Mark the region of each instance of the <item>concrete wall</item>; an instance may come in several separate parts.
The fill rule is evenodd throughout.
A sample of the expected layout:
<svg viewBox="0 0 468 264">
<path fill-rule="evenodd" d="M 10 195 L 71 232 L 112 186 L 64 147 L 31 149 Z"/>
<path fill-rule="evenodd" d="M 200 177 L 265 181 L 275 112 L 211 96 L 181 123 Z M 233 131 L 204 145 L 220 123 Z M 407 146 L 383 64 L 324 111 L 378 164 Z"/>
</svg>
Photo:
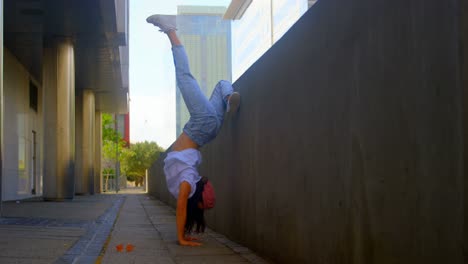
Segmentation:
<svg viewBox="0 0 468 264">
<path fill-rule="evenodd" d="M 462 9 L 461 16 L 462 21 L 461 25 L 462 39 L 462 52 L 463 56 L 461 61 L 462 67 L 461 71 L 462 75 L 463 95 L 463 123 L 464 153 L 468 153 L 468 104 L 465 102 L 468 102 L 468 1 L 462 1 L 461 4 Z M 464 263 L 468 263 L 468 170 L 466 165 L 464 167 L 464 226 L 464 239 L 463 243 L 464 253 Z M 468 155 L 463 155 L 463 160 L 465 165 L 468 164 Z"/>
<path fill-rule="evenodd" d="M 242 95 L 241 110 L 237 118 L 227 119 L 217 139 L 202 149 L 204 161 L 199 172 L 212 180 L 217 196 L 217 207 L 206 214 L 209 226 L 278 263 L 362 263 L 463 263 L 464 204 L 462 103 L 460 21 L 460 1 L 417 0 L 411 1 L 356 0 L 351 1 L 321 0 L 308 11 L 296 25 L 234 84 Z M 160 161 L 150 171 L 150 192 L 174 206 L 174 200 L 167 194 Z"/>
<path fill-rule="evenodd" d="M 176 201 L 173 197 L 169 192 L 167 188 L 166 182 L 163 169 L 164 164 L 163 161 L 167 155 L 167 153 L 161 153 L 158 159 L 151 167 L 148 171 L 148 192 L 161 200 L 166 203 L 175 208 L 176 206 Z M 166 151 L 169 152 L 170 148 Z"/>
<path fill-rule="evenodd" d="M 4 59 L 3 48 L 4 31 L 3 29 L 4 5 L 3 0 L 0 0 L 0 17 L 1 15 L 0 24 L 0 141 L 2 143 L 4 138 L 3 133 L 4 124 L 3 120 L 4 108 L 4 104 L 3 100 L 4 96 L 3 85 L 3 63 Z M 2 149 L 0 146 L 0 217 L 4 216 L 3 215 L 2 211 L 3 189 L 3 179 L 4 175 L 3 171 L 4 155 L 3 147 Z M 1 147 L 3 145 L 0 143 Z"/>
<path fill-rule="evenodd" d="M 42 194 L 42 156 L 41 149 L 43 144 L 41 139 L 42 131 L 43 131 L 41 122 L 43 117 L 41 100 L 42 89 L 32 77 L 25 67 L 21 64 L 9 50 L 5 48 L 4 53 L 4 87 L 3 91 L 4 105 L 3 122 L 6 125 L 3 132 L 3 151 L 4 151 L 2 172 L 3 176 L 3 200 L 12 200 L 28 198 Z M 38 90 L 38 113 L 30 109 L 29 94 L 29 89 L 30 81 L 36 83 Z M 33 144 L 34 144 L 32 131 L 36 131 L 36 173 L 34 178 L 33 173 Z M 35 188 L 36 194 L 32 193 L 32 188 Z"/>
</svg>

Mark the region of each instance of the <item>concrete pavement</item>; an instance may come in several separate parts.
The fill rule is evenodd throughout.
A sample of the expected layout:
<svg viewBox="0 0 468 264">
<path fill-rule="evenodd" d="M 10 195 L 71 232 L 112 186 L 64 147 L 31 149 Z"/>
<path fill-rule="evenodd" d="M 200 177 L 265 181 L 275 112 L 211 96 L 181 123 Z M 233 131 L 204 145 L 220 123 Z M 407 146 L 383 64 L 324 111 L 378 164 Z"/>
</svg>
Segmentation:
<svg viewBox="0 0 468 264">
<path fill-rule="evenodd" d="M 191 263 L 267 263 L 248 249 L 229 240 L 225 237 L 208 229 L 206 233 L 200 236 L 204 246 L 198 247 L 181 247 L 176 243 L 175 214 L 173 209 L 143 193 L 140 189 L 126 189 L 117 194 L 104 194 L 89 196 L 78 196 L 71 202 L 20 201 L 20 203 L 10 202 L 4 203 L 4 217 L 0 219 L 0 263 Z"/>
</svg>

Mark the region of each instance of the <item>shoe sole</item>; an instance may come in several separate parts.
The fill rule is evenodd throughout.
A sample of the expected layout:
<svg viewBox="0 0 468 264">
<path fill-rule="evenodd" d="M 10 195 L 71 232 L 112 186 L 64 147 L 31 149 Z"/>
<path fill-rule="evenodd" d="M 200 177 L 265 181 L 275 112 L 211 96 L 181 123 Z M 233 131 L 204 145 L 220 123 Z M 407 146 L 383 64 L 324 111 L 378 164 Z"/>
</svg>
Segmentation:
<svg viewBox="0 0 468 264">
<path fill-rule="evenodd" d="M 151 16 L 146 19 L 147 23 L 153 24 L 154 26 L 158 27 L 163 31 L 160 26 L 167 25 L 163 22 L 168 22 L 170 21 L 170 23 L 169 25 L 173 27 L 175 30 L 176 26 L 176 20 L 175 22 L 176 16 L 174 15 L 160 15 L 156 14 Z M 172 21 L 170 20 L 174 20 L 175 21 Z"/>
</svg>

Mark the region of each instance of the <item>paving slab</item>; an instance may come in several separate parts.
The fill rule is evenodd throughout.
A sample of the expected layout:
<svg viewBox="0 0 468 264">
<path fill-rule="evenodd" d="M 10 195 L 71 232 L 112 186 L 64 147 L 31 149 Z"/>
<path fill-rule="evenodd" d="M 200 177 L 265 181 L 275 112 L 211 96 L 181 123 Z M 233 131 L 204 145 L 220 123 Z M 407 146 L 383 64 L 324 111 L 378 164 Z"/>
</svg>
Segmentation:
<svg viewBox="0 0 468 264">
<path fill-rule="evenodd" d="M 209 229 L 199 237 L 203 245 L 199 247 L 183 247 L 178 245 L 175 221 L 175 211 L 161 202 L 143 194 L 128 194 L 121 209 L 103 254 L 97 263 L 163 263 L 192 264 L 203 263 L 208 264 L 221 263 L 225 264 L 248 263 L 268 263 L 248 249 Z M 132 245 L 133 249 L 129 252 L 125 251 L 127 245 Z M 117 250 L 120 244 L 121 251 Z"/>
<path fill-rule="evenodd" d="M 77 196 L 73 201 L 55 202 L 47 202 L 37 199 L 8 202 L 3 202 L 3 214 L 0 220 L 0 263 L 26 263 L 30 264 L 53 263 L 95 263 L 109 235 L 117 213 L 119 209 L 118 202 L 123 200 L 125 196 L 119 195 L 95 195 L 91 196 Z M 116 215 L 113 220 L 110 213 L 113 207 Z"/>
</svg>

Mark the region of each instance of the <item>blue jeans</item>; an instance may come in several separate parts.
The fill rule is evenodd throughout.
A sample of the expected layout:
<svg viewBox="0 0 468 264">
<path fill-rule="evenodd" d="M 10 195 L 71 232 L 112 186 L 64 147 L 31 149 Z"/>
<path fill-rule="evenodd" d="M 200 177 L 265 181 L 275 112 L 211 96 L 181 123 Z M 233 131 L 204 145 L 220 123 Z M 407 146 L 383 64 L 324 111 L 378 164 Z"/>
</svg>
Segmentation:
<svg viewBox="0 0 468 264">
<path fill-rule="evenodd" d="M 206 97 L 201 90 L 196 80 L 190 72 L 188 59 L 184 48 L 181 44 L 180 46 L 173 46 L 172 49 L 176 73 L 176 79 L 177 85 L 181 93 L 190 114 L 190 118 L 184 127 L 183 131 L 200 147 L 206 144 L 215 138 L 219 131 L 223 122 L 224 114 L 226 110 L 227 102 L 227 97 L 232 94 L 233 88 L 231 83 L 223 80 L 218 82 L 209 100 Z"/>
</svg>

